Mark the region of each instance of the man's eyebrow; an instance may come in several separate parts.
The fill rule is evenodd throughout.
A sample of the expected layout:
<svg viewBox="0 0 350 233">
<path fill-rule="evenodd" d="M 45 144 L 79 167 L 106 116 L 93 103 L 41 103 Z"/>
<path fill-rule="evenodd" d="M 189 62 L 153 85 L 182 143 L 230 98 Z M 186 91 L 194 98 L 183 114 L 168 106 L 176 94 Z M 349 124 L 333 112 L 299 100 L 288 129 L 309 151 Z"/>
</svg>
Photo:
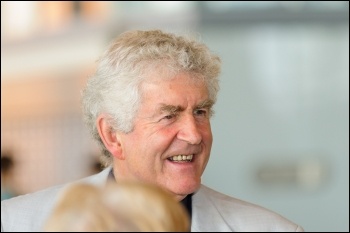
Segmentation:
<svg viewBox="0 0 350 233">
<path fill-rule="evenodd" d="M 162 104 L 160 108 L 160 112 L 176 113 L 177 112 L 184 111 L 184 108 L 180 106 L 176 106 L 172 105 Z"/>
<path fill-rule="evenodd" d="M 214 104 L 214 103 L 213 101 L 208 99 L 208 100 L 203 101 L 203 102 L 198 105 L 197 105 L 196 109 L 199 109 L 204 108 L 211 109 Z"/>
<path fill-rule="evenodd" d="M 175 113 L 179 112 L 184 111 L 184 108 L 181 106 L 169 105 L 165 104 L 161 104 L 161 107 L 159 108 L 160 112 Z M 199 109 L 204 108 L 211 109 L 213 105 L 214 104 L 212 100 L 205 100 L 196 106 L 195 109 Z"/>
</svg>

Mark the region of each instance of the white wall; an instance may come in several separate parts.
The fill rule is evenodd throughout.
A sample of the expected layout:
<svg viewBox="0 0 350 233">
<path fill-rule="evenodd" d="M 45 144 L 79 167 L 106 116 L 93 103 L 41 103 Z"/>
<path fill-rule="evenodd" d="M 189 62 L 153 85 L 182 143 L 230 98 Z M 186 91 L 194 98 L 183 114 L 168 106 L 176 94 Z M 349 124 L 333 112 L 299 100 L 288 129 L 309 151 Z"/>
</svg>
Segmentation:
<svg viewBox="0 0 350 233">
<path fill-rule="evenodd" d="M 212 122 L 214 141 L 211 158 L 204 175 L 204 183 L 227 194 L 265 206 L 302 225 L 306 231 L 349 231 L 349 44 L 349 25 L 338 26 L 332 25 L 327 26 L 309 25 L 260 25 L 244 27 L 227 26 L 215 27 L 201 27 L 201 34 L 204 41 L 223 58 L 223 67 L 221 82 L 221 90 L 215 110 L 215 115 Z"/>
</svg>

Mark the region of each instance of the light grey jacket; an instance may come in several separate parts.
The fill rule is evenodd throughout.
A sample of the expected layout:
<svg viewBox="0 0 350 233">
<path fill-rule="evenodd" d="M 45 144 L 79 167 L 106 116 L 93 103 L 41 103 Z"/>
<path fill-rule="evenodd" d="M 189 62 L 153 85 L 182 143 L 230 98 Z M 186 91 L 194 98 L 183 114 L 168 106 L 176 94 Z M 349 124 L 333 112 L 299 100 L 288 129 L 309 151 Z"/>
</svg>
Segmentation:
<svg viewBox="0 0 350 233">
<path fill-rule="evenodd" d="M 273 231 L 297 231 L 302 232 L 303 228 L 279 215 L 262 207 L 240 200 L 227 196 L 202 185 L 200 189 L 192 196 L 192 218 L 191 231 L 196 232 L 251 231 L 249 232 L 266 231 L 270 232 Z M 7 200 L 1 202 L 1 232 L 38 232 L 42 231 L 43 225 L 52 210 L 59 192 L 66 186 L 62 185 L 29 194 L 24 195 Z M 97 174 L 78 181 L 76 182 L 86 182 L 98 185 L 103 185 L 106 183 L 110 169 L 107 169 Z"/>
</svg>

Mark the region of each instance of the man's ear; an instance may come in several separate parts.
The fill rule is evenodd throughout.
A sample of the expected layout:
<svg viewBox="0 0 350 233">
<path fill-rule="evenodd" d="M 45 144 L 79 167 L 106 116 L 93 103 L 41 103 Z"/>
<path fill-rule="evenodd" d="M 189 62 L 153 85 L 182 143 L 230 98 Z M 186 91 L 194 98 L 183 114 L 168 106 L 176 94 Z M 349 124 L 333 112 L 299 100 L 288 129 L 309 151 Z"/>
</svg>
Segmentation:
<svg viewBox="0 0 350 233">
<path fill-rule="evenodd" d="M 110 117 L 104 114 L 100 114 L 97 119 L 96 122 L 96 126 L 101 139 L 107 150 L 115 157 L 119 159 L 124 159 L 123 150 L 122 151 L 122 146 L 118 132 L 115 131 L 111 125 L 110 121 Z"/>
</svg>

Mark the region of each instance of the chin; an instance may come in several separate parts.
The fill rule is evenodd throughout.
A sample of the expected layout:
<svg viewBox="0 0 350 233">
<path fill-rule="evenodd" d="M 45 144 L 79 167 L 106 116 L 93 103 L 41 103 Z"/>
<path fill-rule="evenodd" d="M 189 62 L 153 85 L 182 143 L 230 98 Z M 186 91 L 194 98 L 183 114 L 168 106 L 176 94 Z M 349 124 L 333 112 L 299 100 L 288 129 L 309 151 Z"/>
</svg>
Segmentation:
<svg viewBox="0 0 350 233">
<path fill-rule="evenodd" d="M 177 194 L 178 195 L 185 195 L 183 196 L 196 192 L 200 187 L 200 182 L 196 183 L 194 183 L 188 184 L 189 183 L 184 184 L 180 184 L 172 187 L 172 192 Z"/>
</svg>

